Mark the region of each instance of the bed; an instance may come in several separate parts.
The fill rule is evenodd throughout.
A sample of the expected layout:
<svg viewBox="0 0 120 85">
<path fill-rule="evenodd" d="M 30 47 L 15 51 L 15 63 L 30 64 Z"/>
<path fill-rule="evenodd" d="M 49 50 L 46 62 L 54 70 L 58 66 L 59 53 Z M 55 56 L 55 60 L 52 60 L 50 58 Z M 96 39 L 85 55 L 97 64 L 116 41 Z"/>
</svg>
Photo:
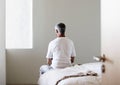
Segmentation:
<svg viewBox="0 0 120 85">
<path fill-rule="evenodd" d="M 80 65 L 76 65 L 62 69 L 59 69 L 51 70 L 47 72 L 42 75 L 40 75 L 38 82 L 39 85 L 101 85 L 101 69 L 102 63 L 98 62 L 94 62 L 92 63 L 88 63 Z"/>
</svg>

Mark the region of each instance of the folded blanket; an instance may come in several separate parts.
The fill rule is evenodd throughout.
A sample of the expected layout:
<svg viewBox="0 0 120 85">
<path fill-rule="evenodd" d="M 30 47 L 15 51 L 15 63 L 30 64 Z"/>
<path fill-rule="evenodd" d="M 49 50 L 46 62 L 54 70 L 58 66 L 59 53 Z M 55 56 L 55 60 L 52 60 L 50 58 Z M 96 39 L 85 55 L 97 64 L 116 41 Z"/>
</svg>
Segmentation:
<svg viewBox="0 0 120 85">
<path fill-rule="evenodd" d="M 92 71 L 89 71 L 86 73 L 81 72 L 76 75 L 73 75 L 65 76 L 59 80 L 57 81 L 55 85 L 58 85 L 59 82 L 66 79 L 76 77 L 91 76 L 97 76 L 97 73 L 96 73 Z"/>
</svg>

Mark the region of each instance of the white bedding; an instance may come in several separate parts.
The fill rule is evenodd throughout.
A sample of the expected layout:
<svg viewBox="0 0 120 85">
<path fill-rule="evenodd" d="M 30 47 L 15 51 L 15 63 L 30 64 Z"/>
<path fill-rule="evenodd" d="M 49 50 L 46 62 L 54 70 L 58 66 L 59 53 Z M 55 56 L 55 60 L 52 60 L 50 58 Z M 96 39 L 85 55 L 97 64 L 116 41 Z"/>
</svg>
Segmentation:
<svg viewBox="0 0 120 85">
<path fill-rule="evenodd" d="M 97 73 L 99 75 L 97 76 L 90 76 L 76 77 L 68 78 L 63 80 L 58 83 L 58 85 L 101 85 L 101 65 L 103 64 L 99 63 L 88 63 L 81 65 L 77 65 L 70 67 L 64 68 L 66 69 L 59 69 L 51 70 L 47 72 L 40 76 L 39 81 L 38 80 L 39 85 L 56 85 L 56 82 L 65 76 L 74 75 L 81 73 L 81 72 L 85 74 L 89 71 L 92 71 Z"/>
</svg>

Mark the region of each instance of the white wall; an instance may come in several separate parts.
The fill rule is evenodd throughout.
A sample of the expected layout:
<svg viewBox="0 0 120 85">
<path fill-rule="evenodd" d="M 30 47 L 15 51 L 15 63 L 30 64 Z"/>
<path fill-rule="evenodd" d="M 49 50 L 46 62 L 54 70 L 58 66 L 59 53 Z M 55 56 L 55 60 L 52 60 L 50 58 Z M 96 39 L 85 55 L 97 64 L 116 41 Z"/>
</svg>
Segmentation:
<svg viewBox="0 0 120 85">
<path fill-rule="evenodd" d="M 66 35 L 71 38 L 74 42 L 76 48 L 77 56 L 75 62 L 75 63 L 79 63 L 92 62 L 93 60 L 92 56 L 95 55 L 100 55 L 100 0 L 33 0 L 33 45 L 33 49 L 31 50 L 7 50 L 7 83 L 11 84 L 16 83 L 22 83 L 26 84 L 30 83 L 32 84 L 37 83 L 37 82 L 39 75 L 39 68 L 42 64 L 46 64 L 46 60 L 45 55 L 46 57 L 47 48 L 49 41 L 50 41 L 55 38 L 54 29 L 54 25 L 59 22 L 63 22 L 65 23 L 67 27 L 67 31 Z"/>
<path fill-rule="evenodd" d="M 5 0 L 0 0 L 0 85 L 6 85 L 6 63 L 5 50 Z"/>
</svg>

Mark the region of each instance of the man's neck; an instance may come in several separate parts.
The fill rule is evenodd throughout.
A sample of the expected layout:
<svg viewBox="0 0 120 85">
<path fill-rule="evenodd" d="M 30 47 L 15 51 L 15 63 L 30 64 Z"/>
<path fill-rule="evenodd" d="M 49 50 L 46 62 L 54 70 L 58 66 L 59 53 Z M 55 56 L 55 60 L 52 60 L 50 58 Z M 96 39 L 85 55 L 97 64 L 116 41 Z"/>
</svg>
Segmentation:
<svg viewBox="0 0 120 85">
<path fill-rule="evenodd" d="M 65 37 L 65 35 L 59 35 L 61 36 L 57 36 L 60 37 Z"/>
</svg>

